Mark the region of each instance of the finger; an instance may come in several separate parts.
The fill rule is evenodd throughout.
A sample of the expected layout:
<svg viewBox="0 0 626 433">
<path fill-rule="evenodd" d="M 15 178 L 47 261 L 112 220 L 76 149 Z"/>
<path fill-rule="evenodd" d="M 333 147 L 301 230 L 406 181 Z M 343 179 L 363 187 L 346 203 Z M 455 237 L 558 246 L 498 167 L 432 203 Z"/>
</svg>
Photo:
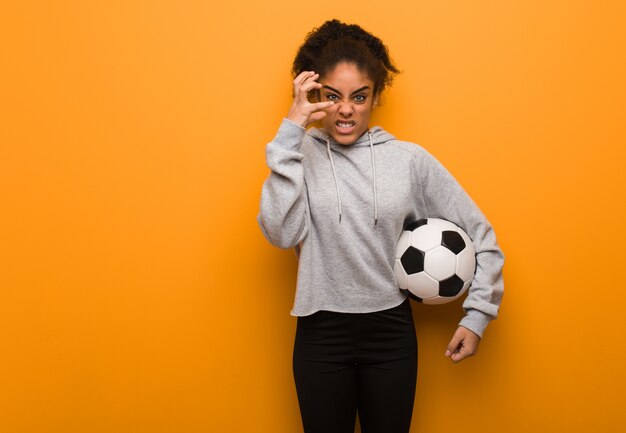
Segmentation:
<svg viewBox="0 0 626 433">
<path fill-rule="evenodd" d="M 321 84 L 316 82 L 316 81 L 311 80 L 304 83 L 305 84 L 298 85 L 294 88 L 295 92 L 298 96 L 300 98 L 306 98 L 308 93 L 314 90 L 319 89 L 323 86 Z"/>
<path fill-rule="evenodd" d="M 309 78 L 311 79 L 302 83 L 294 83 L 294 92 L 295 100 L 299 103 L 304 103 L 309 101 L 308 94 L 312 91 L 321 88 L 322 86 L 321 84 L 316 82 L 315 80 L 319 74 L 315 74 Z"/>
<path fill-rule="evenodd" d="M 314 72 L 315 71 L 308 71 L 308 74 L 303 77 L 302 83 L 305 83 L 311 80 L 316 80 L 318 77 L 319 79 L 319 74 Z"/>
<path fill-rule="evenodd" d="M 325 116 L 326 118 L 327 113 L 323 111 L 318 111 L 311 114 L 311 116 L 309 118 L 311 122 L 314 122 L 323 119 Z"/>
<path fill-rule="evenodd" d="M 446 357 L 451 357 L 451 358 L 456 354 L 458 354 L 462 347 L 462 343 L 459 343 L 458 345 L 452 348 L 449 347 L 446 351 L 445 354 Z"/>
<path fill-rule="evenodd" d="M 317 74 L 313 71 L 302 71 L 298 76 L 297 75 L 293 81 L 294 86 L 298 86 L 303 84 L 308 80 L 317 75 L 319 78 L 319 74 Z"/>
<path fill-rule="evenodd" d="M 334 101 L 327 101 L 320 103 L 309 103 L 307 107 L 303 107 L 303 111 L 307 113 L 311 122 L 315 121 L 320 120 L 325 117 L 327 113 L 323 109 L 327 108 L 334 104 Z"/>
<path fill-rule="evenodd" d="M 453 353 L 450 358 L 453 362 L 457 363 L 470 356 L 470 354 L 463 351 L 459 351 L 461 352 Z"/>
<path fill-rule="evenodd" d="M 452 354 L 451 358 L 455 363 L 460 361 L 475 354 L 475 350 L 469 346 L 463 345 L 457 352 Z"/>
<path fill-rule="evenodd" d="M 452 355 L 451 358 L 454 362 L 458 362 L 468 357 L 472 357 L 472 356 L 476 355 L 478 347 L 478 342 L 474 341 L 470 338 L 465 338 L 461 344 L 457 352 Z"/>
<path fill-rule="evenodd" d="M 320 74 L 316 74 L 316 73 L 312 71 L 310 75 L 305 75 L 300 82 L 294 84 L 295 87 L 301 89 L 305 88 L 309 90 L 313 88 L 314 87 L 321 87 L 321 85 L 317 81 L 320 76 Z"/>
<path fill-rule="evenodd" d="M 326 101 L 322 102 L 319 102 L 311 104 L 311 108 L 316 112 L 330 107 L 334 105 L 334 101 Z"/>
<path fill-rule="evenodd" d="M 299 83 L 301 82 L 307 77 L 315 74 L 315 72 L 313 71 L 303 71 L 295 77 L 293 81 L 295 83 Z"/>
<path fill-rule="evenodd" d="M 463 340 L 463 336 L 457 330 L 453 336 L 446 349 L 445 356 L 450 356 L 457 351 Z"/>
<path fill-rule="evenodd" d="M 315 74 L 311 71 L 303 71 L 295 77 L 292 83 L 293 87 L 294 95 L 299 95 L 300 91 L 300 88 L 302 85 L 306 80 L 308 78 L 314 75 Z"/>
<path fill-rule="evenodd" d="M 314 89 L 318 89 L 322 87 L 322 84 L 319 83 L 315 81 L 307 81 L 306 83 L 302 84 L 299 88 L 301 92 L 308 92 Z"/>
</svg>

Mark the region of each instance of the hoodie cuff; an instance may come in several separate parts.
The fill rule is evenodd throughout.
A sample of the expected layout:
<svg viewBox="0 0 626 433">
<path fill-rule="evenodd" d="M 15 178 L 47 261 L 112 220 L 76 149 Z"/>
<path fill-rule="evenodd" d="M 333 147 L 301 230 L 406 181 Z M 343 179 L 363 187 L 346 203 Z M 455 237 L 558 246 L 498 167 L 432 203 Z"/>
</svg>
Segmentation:
<svg viewBox="0 0 626 433">
<path fill-rule="evenodd" d="M 284 151 L 300 153 L 300 149 L 306 130 L 295 123 L 285 118 L 282 121 L 278 130 L 272 141 L 267 144 L 266 149 L 266 156 L 269 168 L 272 168 L 271 161 L 277 161 L 284 157 Z"/>
<path fill-rule="evenodd" d="M 302 130 L 306 130 L 305 128 L 295 122 L 290 120 L 286 118 L 283 118 L 282 124 L 287 123 L 295 126 Z"/>
<path fill-rule="evenodd" d="M 475 333 L 481 338 L 482 338 L 485 329 L 491 320 L 491 317 L 477 310 L 471 309 L 467 311 L 467 312 L 464 318 L 460 321 L 459 325 L 464 327 L 470 330 Z"/>
<path fill-rule="evenodd" d="M 284 118 L 281 123 L 279 128 L 274 138 L 268 145 L 267 149 L 278 149 L 299 152 L 306 130 L 299 125 L 285 118 Z"/>
</svg>

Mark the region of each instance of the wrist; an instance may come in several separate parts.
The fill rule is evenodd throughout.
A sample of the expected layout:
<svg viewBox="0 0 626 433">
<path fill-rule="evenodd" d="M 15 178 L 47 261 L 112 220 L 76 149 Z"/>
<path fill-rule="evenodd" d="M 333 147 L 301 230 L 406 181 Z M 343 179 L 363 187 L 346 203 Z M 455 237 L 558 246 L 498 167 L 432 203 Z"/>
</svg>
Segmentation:
<svg viewBox="0 0 626 433">
<path fill-rule="evenodd" d="M 305 126 L 302 125 L 296 121 L 289 118 L 290 117 L 285 117 L 284 120 L 285 120 L 291 124 L 298 127 L 298 128 L 305 129 Z"/>
<path fill-rule="evenodd" d="M 285 118 L 286 119 L 295 124 L 305 129 L 308 125 L 308 119 L 306 116 L 294 114 L 289 113 Z"/>
<path fill-rule="evenodd" d="M 491 319 L 491 317 L 477 310 L 469 309 L 466 314 L 460 322 L 459 325 L 471 331 L 477 335 L 482 338 L 484 332 Z"/>
</svg>

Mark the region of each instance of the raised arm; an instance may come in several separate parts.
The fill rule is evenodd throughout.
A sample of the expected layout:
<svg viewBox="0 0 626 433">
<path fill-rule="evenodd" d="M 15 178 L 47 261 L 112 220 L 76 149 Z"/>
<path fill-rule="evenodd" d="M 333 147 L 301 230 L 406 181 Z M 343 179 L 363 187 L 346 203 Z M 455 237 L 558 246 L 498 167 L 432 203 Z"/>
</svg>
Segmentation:
<svg viewBox="0 0 626 433">
<path fill-rule="evenodd" d="M 294 100 L 288 115 L 283 121 L 275 137 L 266 147 L 266 162 L 271 171 L 262 188 L 260 210 L 257 219 L 264 235 L 272 244 L 282 248 L 294 247 L 305 238 L 308 231 L 309 215 L 307 197 L 302 164 L 303 154 L 299 151 L 305 134 L 305 129 L 308 124 L 325 116 L 323 109 L 331 106 L 333 102 L 310 103 L 307 98 L 307 93 L 318 89 L 322 86 L 316 81 L 319 75 L 309 71 L 305 71 L 298 75 L 293 82 L 294 90 Z"/>
</svg>

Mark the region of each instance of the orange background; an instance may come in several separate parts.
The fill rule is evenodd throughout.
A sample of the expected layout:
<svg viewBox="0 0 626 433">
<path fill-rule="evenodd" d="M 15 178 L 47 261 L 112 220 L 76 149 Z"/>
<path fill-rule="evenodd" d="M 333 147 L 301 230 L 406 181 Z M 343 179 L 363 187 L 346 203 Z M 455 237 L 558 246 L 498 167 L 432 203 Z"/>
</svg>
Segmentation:
<svg viewBox="0 0 626 433">
<path fill-rule="evenodd" d="M 290 105 L 290 62 L 308 30 L 332 17 L 359 24 L 383 38 L 402 72 L 373 118 L 399 138 L 423 144 L 453 173 L 493 223 L 506 256 L 505 295 L 500 318 L 489 326 L 477 356 L 456 366 L 442 355 L 461 315 L 460 303 L 435 308 L 413 304 L 420 347 L 418 386 L 412 432 L 618 432 L 625 423 L 623 391 L 626 386 L 623 305 L 626 300 L 625 274 L 626 50 L 626 8 L 622 1 L 323 1 L 313 2 L 228 2 L 102 1 L 12 2 L 3 6 L 0 25 L 0 431 L 9 433 L 42 432 L 273 432 L 302 431 L 290 367 L 295 321 L 289 314 L 295 286 L 295 254 L 272 247 L 264 240 L 255 220 L 262 182 L 267 174 L 264 150 Z"/>
</svg>

